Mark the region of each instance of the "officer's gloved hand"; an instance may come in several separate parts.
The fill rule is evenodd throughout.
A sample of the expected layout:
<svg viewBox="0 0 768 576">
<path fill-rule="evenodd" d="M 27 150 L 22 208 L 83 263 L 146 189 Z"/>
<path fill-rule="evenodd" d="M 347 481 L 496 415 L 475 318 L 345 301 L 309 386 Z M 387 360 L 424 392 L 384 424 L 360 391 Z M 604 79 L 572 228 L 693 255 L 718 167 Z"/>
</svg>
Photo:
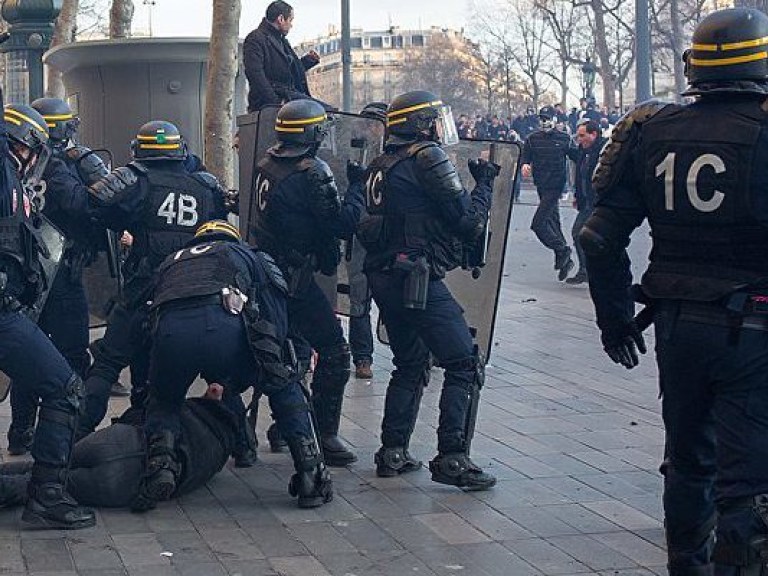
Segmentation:
<svg viewBox="0 0 768 576">
<path fill-rule="evenodd" d="M 500 171 L 500 166 L 494 163 L 481 159 L 473 159 L 468 161 L 468 165 L 470 172 L 476 183 L 486 183 L 491 184 Z"/>
<path fill-rule="evenodd" d="M 626 369 L 631 369 L 639 364 L 638 350 L 642 355 L 648 351 L 641 332 L 636 325 L 633 319 L 602 330 L 601 338 L 605 351 L 608 355 L 615 363 L 623 365 Z"/>
<path fill-rule="evenodd" d="M 367 168 L 357 162 L 348 159 L 346 171 L 348 183 L 351 185 L 363 182 L 364 178 Z"/>
</svg>

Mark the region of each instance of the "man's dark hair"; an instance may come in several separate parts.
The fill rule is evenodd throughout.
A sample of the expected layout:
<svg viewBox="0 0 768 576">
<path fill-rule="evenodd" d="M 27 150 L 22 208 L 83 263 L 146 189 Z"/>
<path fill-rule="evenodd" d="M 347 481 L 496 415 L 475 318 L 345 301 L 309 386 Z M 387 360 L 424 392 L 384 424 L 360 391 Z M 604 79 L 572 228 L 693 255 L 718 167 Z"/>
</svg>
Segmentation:
<svg viewBox="0 0 768 576">
<path fill-rule="evenodd" d="M 588 133 L 592 134 L 599 133 L 599 127 L 597 123 L 593 120 L 589 120 L 585 121 L 579 122 L 579 126 L 583 125 Z"/>
<path fill-rule="evenodd" d="M 275 22 L 280 15 L 287 19 L 292 14 L 293 10 L 292 6 L 283 0 L 275 0 L 268 5 L 266 12 L 266 19 L 270 22 Z"/>
</svg>

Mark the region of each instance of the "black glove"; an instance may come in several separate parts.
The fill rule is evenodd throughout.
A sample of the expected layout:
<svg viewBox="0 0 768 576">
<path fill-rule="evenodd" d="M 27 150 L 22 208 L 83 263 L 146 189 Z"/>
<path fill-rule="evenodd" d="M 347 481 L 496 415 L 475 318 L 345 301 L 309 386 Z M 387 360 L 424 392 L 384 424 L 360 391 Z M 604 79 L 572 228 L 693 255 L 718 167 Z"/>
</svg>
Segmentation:
<svg viewBox="0 0 768 576">
<path fill-rule="evenodd" d="M 500 171 L 500 166 L 494 163 L 481 159 L 473 160 L 468 160 L 468 165 L 470 172 L 476 183 L 486 183 L 491 184 Z"/>
<path fill-rule="evenodd" d="M 602 331 L 601 338 L 605 351 L 614 363 L 623 365 L 626 369 L 631 369 L 639 364 L 638 350 L 641 354 L 647 353 L 647 348 L 643 336 L 633 320 L 629 320 Z"/>
<path fill-rule="evenodd" d="M 357 162 L 348 159 L 346 171 L 348 183 L 351 185 L 363 182 L 367 169 L 365 166 L 363 166 Z"/>
</svg>

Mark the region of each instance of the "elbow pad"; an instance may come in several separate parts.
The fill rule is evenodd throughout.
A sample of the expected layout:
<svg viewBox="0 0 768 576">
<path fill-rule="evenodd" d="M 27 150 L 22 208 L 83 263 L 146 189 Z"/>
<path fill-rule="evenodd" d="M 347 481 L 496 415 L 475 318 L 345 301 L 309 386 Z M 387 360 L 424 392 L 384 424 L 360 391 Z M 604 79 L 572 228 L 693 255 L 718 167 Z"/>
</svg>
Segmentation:
<svg viewBox="0 0 768 576">
<path fill-rule="evenodd" d="M 632 229 L 624 224 L 620 218 L 613 212 L 605 208 L 597 207 L 580 231 L 578 239 L 582 248 L 587 255 L 594 258 L 610 258 L 620 255 L 628 244 Z"/>
<path fill-rule="evenodd" d="M 75 146 L 66 150 L 66 155 L 70 161 L 75 163 L 78 174 L 85 185 L 92 185 L 109 174 L 109 171 L 100 156 L 90 149 L 83 146 Z"/>
<path fill-rule="evenodd" d="M 442 148 L 433 142 L 426 145 L 422 143 L 417 145 L 418 149 L 414 155 L 417 167 L 417 177 L 430 195 L 439 197 L 442 201 L 453 201 L 465 192 L 455 167 Z"/>
<path fill-rule="evenodd" d="M 135 185 L 138 181 L 138 177 L 135 171 L 128 167 L 119 167 L 89 187 L 90 193 L 98 200 L 102 202 L 108 202 L 118 194 Z"/>
</svg>

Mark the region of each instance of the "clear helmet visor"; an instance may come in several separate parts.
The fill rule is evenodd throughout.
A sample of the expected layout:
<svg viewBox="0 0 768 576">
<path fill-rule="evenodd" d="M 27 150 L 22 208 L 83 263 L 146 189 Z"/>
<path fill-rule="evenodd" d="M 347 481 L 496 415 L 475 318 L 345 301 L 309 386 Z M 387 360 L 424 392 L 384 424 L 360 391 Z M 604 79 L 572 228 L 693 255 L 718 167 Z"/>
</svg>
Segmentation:
<svg viewBox="0 0 768 576">
<path fill-rule="evenodd" d="M 443 105 L 437 108 L 438 114 L 436 121 L 436 132 L 441 144 L 444 146 L 449 146 L 457 144 L 459 141 L 459 137 L 455 121 L 454 120 L 451 107 L 447 105 Z"/>
</svg>

